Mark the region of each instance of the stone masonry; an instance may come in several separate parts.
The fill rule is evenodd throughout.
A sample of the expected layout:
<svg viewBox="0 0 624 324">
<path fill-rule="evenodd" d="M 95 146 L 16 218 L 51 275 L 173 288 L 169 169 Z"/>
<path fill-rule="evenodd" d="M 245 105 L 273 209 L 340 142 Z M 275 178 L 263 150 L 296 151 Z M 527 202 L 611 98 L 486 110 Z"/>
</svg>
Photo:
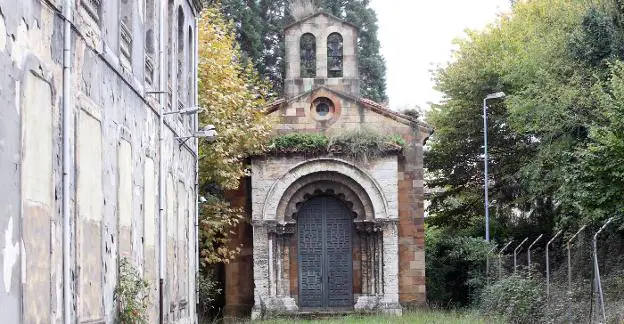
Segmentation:
<svg viewBox="0 0 624 324">
<path fill-rule="evenodd" d="M 149 311 L 150 323 L 157 323 L 161 314 L 166 323 L 195 323 L 195 245 L 194 240 L 196 205 L 196 170 L 197 144 L 194 139 L 181 146 L 175 137 L 188 135 L 197 128 L 194 116 L 166 115 L 162 156 L 159 152 L 159 119 L 161 105 L 168 112 L 196 104 L 195 31 L 200 2 L 189 0 L 145 0 L 141 1 L 71 0 L 71 71 L 70 98 L 63 98 L 63 0 L 0 0 L 0 121 L 0 307 L 1 323 L 61 323 L 66 312 L 74 323 L 115 323 L 116 304 L 112 296 L 117 283 L 119 259 L 126 256 L 149 283 L 152 305 Z M 70 119 L 70 196 L 70 309 L 64 309 L 63 280 L 63 173 L 63 119 Z M 163 312 L 159 313 L 159 262 L 165 262 Z M 159 257 L 159 224 L 166 227 L 166 260 Z M 159 177 L 162 173 L 164 180 L 164 219 L 159 219 Z M 167 48 L 163 48 L 165 66 L 159 66 L 159 41 L 162 37 Z M 71 101 L 71 115 L 63 116 L 63 101 Z M 166 104 L 152 92 L 169 91 Z M 169 89 L 160 89 L 159 82 L 165 78 Z M 158 35 L 162 23 L 170 35 Z M 168 19 L 158 20 L 161 8 Z"/>
<path fill-rule="evenodd" d="M 425 295 L 423 146 L 431 131 L 429 126 L 408 116 L 394 112 L 379 104 L 359 96 L 359 88 L 356 51 L 358 28 L 326 13 L 318 13 L 286 27 L 286 83 L 285 97 L 269 105 L 266 111 L 274 126 L 275 134 L 306 132 L 330 135 L 356 129 L 382 130 L 384 134 L 394 134 L 403 138 L 407 144 L 402 153 L 361 161 L 338 155 L 307 156 L 300 154 L 254 157 L 251 162 L 251 182 L 234 195 L 238 206 L 247 206 L 251 227 L 240 226 L 237 244 L 242 242 L 244 254 L 230 265 L 226 265 L 226 315 L 236 316 L 252 314 L 252 318 L 260 318 L 273 313 L 300 313 L 301 266 L 297 240 L 297 219 L 299 210 L 312 196 L 330 196 L 340 200 L 353 216 L 352 253 L 353 310 L 378 310 L 400 315 L 402 307 L 424 305 Z M 301 68 L 316 64 L 315 77 L 302 77 Z M 342 43 L 329 45 L 328 39 L 338 33 Z M 254 287 L 253 292 L 240 289 L 244 287 Z M 253 256 L 253 267 L 249 266 L 251 252 Z M 315 40 L 315 45 L 308 45 L 311 39 Z"/>
</svg>

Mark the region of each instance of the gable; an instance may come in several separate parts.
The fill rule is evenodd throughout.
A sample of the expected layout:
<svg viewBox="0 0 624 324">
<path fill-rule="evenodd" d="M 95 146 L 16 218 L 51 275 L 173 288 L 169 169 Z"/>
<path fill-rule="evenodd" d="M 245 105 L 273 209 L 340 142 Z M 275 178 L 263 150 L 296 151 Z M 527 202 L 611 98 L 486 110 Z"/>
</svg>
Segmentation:
<svg viewBox="0 0 624 324">
<path fill-rule="evenodd" d="M 300 132 L 314 132 L 331 133 L 347 129 L 368 128 L 379 130 L 389 134 L 394 133 L 398 134 L 415 127 L 420 129 L 420 132 L 428 136 L 431 132 L 431 128 L 426 124 L 410 117 L 393 111 L 371 100 L 354 97 L 336 90 L 321 86 L 289 99 L 281 99 L 268 106 L 266 112 L 269 116 L 274 126 L 275 131 L 279 133 Z M 328 112 L 324 104 L 329 106 Z"/>
<path fill-rule="evenodd" d="M 359 32 L 359 28 L 355 25 L 323 11 L 319 11 L 319 12 L 289 24 L 284 27 L 284 31 L 286 32 L 290 29 L 297 26 L 307 23 L 317 23 L 321 20 L 330 21 L 337 23 L 343 24 Z"/>
</svg>

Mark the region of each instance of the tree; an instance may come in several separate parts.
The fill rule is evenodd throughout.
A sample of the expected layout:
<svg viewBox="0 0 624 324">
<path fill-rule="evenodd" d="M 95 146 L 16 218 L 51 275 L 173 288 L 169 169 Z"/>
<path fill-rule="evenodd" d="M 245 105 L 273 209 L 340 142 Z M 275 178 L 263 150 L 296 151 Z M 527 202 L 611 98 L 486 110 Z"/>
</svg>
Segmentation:
<svg viewBox="0 0 624 324">
<path fill-rule="evenodd" d="M 503 17 L 482 32 L 470 32 L 467 40 L 459 42 L 459 50 L 450 64 L 436 72 L 437 88 L 447 95 L 447 100 L 433 110 L 428 119 L 436 129 L 426 163 L 433 176 L 432 186 L 445 186 L 446 191 L 434 198 L 429 222 L 448 227 L 467 223 L 476 225 L 474 234 L 481 234 L 483 214 L 483 187 L 481 102 L 486 93 L 504 90 L 509 96 L 504 101 L 492 102 L 488 111 L 492 177 L 490 178 L 496 230 L 500 236 L 505 234 L 503 227 L 513 228 L 516 235 L 524 235 L 518 228 L 524 226 L 526 231 L 547 232 L 554 226 L 575 227 L 580 223 L 597 222 L 622 210 L 615 193 L 622 188 L 616 165 L 624 162 L 618 151 L 618 124 L 613 116 L 618 116 L 620 62 L 624 57 L 624 41 L 623 6 L 620 0 L 584 1 L 558 1 L 536 0 L 514 4 L 512 15 Z"/>
<path fill-rule="evenodd" d="M 199 37 L 198 88 L 200 106 L 207 108 L 206 112 L 200 114 L 200 124 L 213 124 L 220 135 L 215 143 L 200 142 L 199 162 L 200 166 L 199 181 L 201 193 L 208 196 L 208 201 L 200 206 L 200 244 L 202 265 L 226 262 L 236 255 L 237 249 L 231 249 L 228 244 L 232 229 L 243 217 L 243 210 L 231 208 L 221 192 L 238 188 L 239 180 L 245 176 L 244 160 L 247 156 L 262 152 L 270 134 L 270 125 L 263 112 L 269 93 L 269 85 L 261 80 L 254 67 L 243 59 L 235 38 L 234 29 L 215 7 L 209 7 L 204 11 L 198 24 Z"/>
<path fill-rule="evenodd" d="M 611 64 L 608 80 L 598 83 L 593 87 L 592 98 L 600 109 L 596 110 L 593 121 L 589 126 L 588 136 L 589 140 L 586 145 L 578 147 L 574 153 L 576 163 L 566 166 L 565 185 L 560 192 L 560 199 L 568 205 L 575 205 L 582 216 L 579 220 L 565 219 L 572 224 L 580 221 L 585 223 L 621 215 L 624 208 L 622 197 L 624 190 L 624 64 L 621 60 Z"/>
<path fill-rule="evenodd" d="M 514 226 L 516 235 L 525 235 L 517 227 L 523 225 L 526 231 L 546 231 L 552 228 L 556 220 L 554 216 L 562 210 L 556 193 L 563 183 L 564 165 L 569 163 L 569 153 L 586 140 L 585 131 L 591 107 L 585 69 L 569 53 L 569 38 L 578 27 L 589 5 L 582 1 L 535 1 L 515 4 L 511 16 L 501 18 L 482 32 L 468 32 L 468 40 L 458 41 L 459 49 L 450 65 L 436 72 L 437 89 L 446 94 L 446 101 L 433 109 L 428 119 L 436 131 L 430 142 L 431 148 L 426 158 L 426 165 L 433 175 L 430 185 L 444 187 L 445 191 L 433 198 L 430 223 L 448 227 L 462 228 L 465 234 L 483 235 L 483 170 L 482 145 L 483 141 L 482 100 L 488 93 L 503 91 L 509 95 L 505 101 L 489 101 L 488 120 L 491 177 L 490 181 L 494 237 L 506 236 L 507 228 Z"/>
</svg>

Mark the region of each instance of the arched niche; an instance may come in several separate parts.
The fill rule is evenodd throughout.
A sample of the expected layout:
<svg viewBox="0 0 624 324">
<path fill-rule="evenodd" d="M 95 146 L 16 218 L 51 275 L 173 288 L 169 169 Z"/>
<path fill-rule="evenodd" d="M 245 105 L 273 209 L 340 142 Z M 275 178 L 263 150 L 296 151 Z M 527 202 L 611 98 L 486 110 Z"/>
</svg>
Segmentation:
<svg viewBox="0 0 624 324">
<path fill-rule="evenodd" d="M 306 195 L 312 195 L 322 193 L 335 195 L 340 198 L 342 196 L 347 205 L 352 204 L 351 208 L 356 214 L 356 220 L 366 220 L 371 221 L 388 218 L 388 208 L 386 198 L 378 183 L 369 175 L 351 162 L 335 158 L 318 158 L 303 162 L 293 167 L 275 182 L 269 190 L 264 203 L 262 215 L 264 221 L 275 221 L 279 223 L 293 222 L 292 214 L 298 209 L 297 204 L 306 200 Z"/>
<path fill-rule="evenodd" d="M 352 214 L 352 218 L 356 220 L 372 220 L 374 217 L 374 212 L 371 200 L 361 186 L 354 180 L 334 172 L 318 172 L 303 177 L 291 185 L 285 192 L 278 205 L 277 213 L 279 222 L 292 222 L 296 220 L 296 216 L 300 209 L 307 200 L 316 196 L 332 196 L 342 201 Z"/>
</svg>

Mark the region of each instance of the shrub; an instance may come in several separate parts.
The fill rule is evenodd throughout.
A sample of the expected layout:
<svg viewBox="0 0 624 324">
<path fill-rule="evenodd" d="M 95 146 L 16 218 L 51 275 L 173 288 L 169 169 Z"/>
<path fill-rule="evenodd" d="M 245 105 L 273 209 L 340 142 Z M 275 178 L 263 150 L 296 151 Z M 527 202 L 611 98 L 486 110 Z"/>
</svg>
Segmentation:
<svg viewBox="0 0 624 324">
<path fill-rule="evenodd" d="M 149 293 L 149 284 L 139 276 L 138 272 L 130 262 L 125 257 L 120 260 L 119 267 L 119 279 L 116 287 L 114 291 L 114 299 L 117 303 L 118 311 L 117 316 L 118 322 L 123 324 L 148 323 L 147 310 L 150 306 Z"/>
<path fill-rule="evenodd" d="M 483 289 L 481 294 L 479 307 L 481 311 L 487 314 L 493 314 L 503 316 L 511 323 L 522 323 L 541 322 L 543 315 L 544 297 L 543 288 L 538 280 L 523 277 L 522 275 L 511 275 Z"/>
<path fill-rule="evenodd" d="M 297 153 L 301 152 L 310 153 L 320 153 L 326 150 L 328 143 L 328 139 L 325 135 L 312 133 L 292 133 L 275 137 L 271 140 L 268 147 L 269 151 L 276 153 Z"/>
<path fill-rule="evenodd" d="M 328 151 L 334 153 L 346 155 L 356 159 L 366 160 L 394 152 L 400 152 L 405 145 L 405 141 L 397 135 L 382 135 L 375 131 L 368 129 L 354 129 L 338 134 L 329 138 L 329 142 Z"/>
<path fill-rule="evenodd" d="M 304 154 L 324 154 L 329 153 L 346 156 L 364 161 L 387 154 L 400 153 L 407 143 L 398 135 L 382 135 L 375 131 L 367 129 L 358 129 L 345 131 L 331 136 L 327 136 L 323 134 L 311 133 L 293 133 L 277 136 L 270 140 L 268 147 L 268 153 L 279 154 L 299 153 Z"/>
<path fill-rule="evenodd" d="M 199 294 L 199 304 L 198 313 L 203 318 L 211 318 L 217 307 L 217 301 L 222 292 L 221 283 L 216 278 L 215 270 L 211 268 L 204 268 L 199 274 L 197 281 L 197 287 Z"/>
<path fill-rule="evenodd" d="M 491 245 L 480 238 L 453 235 L 437 227 L 427 225 L 426 230 L 425 258 L 426 262 L 427 299 L 430 304 L 443 307 L 456 306 L 468 306 L 473 298 L 478 296 L 486 281 L 485 274 L 486 257 Z"/>
</svg>

